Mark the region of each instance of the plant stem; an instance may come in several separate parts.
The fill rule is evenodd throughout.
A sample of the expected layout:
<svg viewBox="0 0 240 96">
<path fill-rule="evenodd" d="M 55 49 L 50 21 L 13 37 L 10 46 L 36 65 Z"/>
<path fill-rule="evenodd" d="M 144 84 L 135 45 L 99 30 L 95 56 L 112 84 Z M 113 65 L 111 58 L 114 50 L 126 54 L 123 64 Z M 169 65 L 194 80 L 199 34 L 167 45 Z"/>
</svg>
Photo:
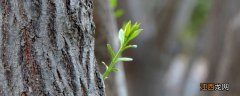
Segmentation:
<svg viewBox="0 0 240 96">
<path fill-rule="evenodd" d="M 119 56 L 120 56 L 122 52 L 122 48 L 121 46 L 117 53 L 114 57 L 113 59 L 112 57 L 112 60 L 108 68 L 103 75 L 103 79 L 105 80 L 110 73 L 113 68 L 115 65 Z"/>
</svg>

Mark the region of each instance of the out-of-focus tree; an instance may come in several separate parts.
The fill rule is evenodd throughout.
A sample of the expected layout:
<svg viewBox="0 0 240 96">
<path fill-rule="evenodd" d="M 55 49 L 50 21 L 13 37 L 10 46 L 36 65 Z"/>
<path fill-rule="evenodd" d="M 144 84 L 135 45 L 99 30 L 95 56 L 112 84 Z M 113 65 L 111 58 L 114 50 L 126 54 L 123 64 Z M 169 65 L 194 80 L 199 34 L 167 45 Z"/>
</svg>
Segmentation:
<svg viewBox="0 0 240 96">
<path fill-rule="evenodd" d="M 225 36 L 228 32 L 228 29 L 230 21 L 236 16 L 240 6 L 238 6 L 236 5 L 240 2 L 237 0 L 214 0 L 213 5 L 213 7 L 211 11 L 211 16 L 209 19 L 209 23 L 210 23 L 207 31 L 208 37 L 207 50 L 208 50 L 206 53 L 210 62 L 210 69 L 211 73 L 209 75 L 208 81 L 214 81 L 217 75 L 216 71 L 217 73 L 218 68 L 215 67 L 218 66 L 219 66 L 219 61 L 221 57 L 223 50 L 224 40 Z"/>
<path fill-rule="evenodd" d="M 223 95 L 234 96 L 240 93 L 236 90 L 239 90 L 239 85 L 237 82 L 239 75 L 236 73 L 239 73 L 238 69 L 239 55 L 236 53 L 239 53 L 239 45 L 238 40 L 239 32 L 236 30 L 239 30 L 239 17 L 240 5 L 239 7 L 240 1 L 238 0 L 213 0 L 212 5 L 213 3 L 212 8 L 210 12 L 210 16 L 206 25 L 208 25 L 205 31 L 206 40 L 205 44 L 206 48 L 204 54 L 207 58 L 209 62 L 208 68 L 209 70 L 208 77 L 206 81 L 205 82 L 227 83 L 230 83 L 230 90 L 232 91 L 226 92 L 216 92 L 216 94 L 221 95 Z"/>
<path fill-rule="evenodd" d="M 235 96 L 239 94 L 240 94 L 239 90 L 240 90 L 239 82 L 240 78 L 240 74 L 239 65 L 240 55 L 238 54 L 240 51 L 240 37 L 239 39 L 240 33 L 240 13 L 238 12 L 237 16 L 236 16 L 230 20 L 227 31 L 225 34 L 224 39 L 224 45 L 222 54 L 219 60 L 219 67 L 217 67 L 217 72 L 215 80 L 215 82 L 226 83 L 231 84 L 227 87 L 229 88 L 229 92 L 216 92 L 215 94 L 219 95 L 223 95 Z"/>
<path fill-rule="evenodd" d="M 96 5 L 94 12 L 95 13 L 94 20 L 96 23 L 96 53 L 98 61 L 100 62 L 104 61 L 105 62 L 111 62 L 109 61 L 110 59 L 107 50 L 106 43 L 111 44 L 114 51 L 117 51 L 119 46 L 118 35 L 117 37 L 118 32 L 117 31 L 117 27 L 116 18 L 119 18 L 122 14 L 123 10 L 119 9 L 117 9 L 117 1 L 119 0 L 98 0 L 94 2 L 95 7 Z M 127 90 L 125 78 L 125 71 L 121 61 L 116 66 L 119 70 L 118 72 L 110 74 L 109 79 L 108 77 L 105 81 L 106 87 L 106 94 L 110 96 L 127 96 Z M 104 66 L 100 68 L 104 70 L 103 73 L 106 69 L 105 66 Z"/>
<path fill-rule="evenodd" d="M 240 6 L 238 6 L 238 5 L 240 1 L 236 0 L 213 0 L 212 4 L 213 2 L 212 8 L 210 12 L 210 16 L 208 19 L 207 25 L 208 25 L 206 30 L 205 30 L 207 38 L 206 39 L 207 42 L 205 42 L 206 44 L 206 50 L 205 54 L 208 59 L 210 64 L 209 67 L 211 72 L 209 74 L 207 82 L 213 82 L 215 79 L 218 73 L 216 73 L 218 69 L 217 66 L 219 66 L 219 61 L 222 55 L 224 43 L 224 39 L 226 34 L 227 33 L 230 21 L 236 16 L 239 10 Z"/>
<path fill-rule="evenodd" d="M 194 8 L 196 4 L 196 0 L 154 0 L 150 2 L 143 0 L 122 0 L 122 8 L 126 10 L 125 13 L 124 18 L 131 19 L 142 23 L 142 26 L 144 30 L 140 38 L 135 41 L 140 46 L 136 51 L 132 51 L 132 53 L 128 53 L 134 55 L 134 64 L 127 64 L 125 68 L 127 69 L 126 74 L 127 72 L 127 79 L 129 86 L 130 96 L 145 96 L 149 95 L 154 96 L 159 96 L 159 94 L 164 95 L 169 95 L 171 92 L 163 88 L 165 88 L 164 80 L 165 76 L 173 57 L 181 52 L 181 48 L 180 35 L 183 31 L 191 17 Z"/>
<path fill-rule="evenodd" d="M 237 84 L 238 75 L 233 73 L 238 73 L 237 69 L 239 65 L 237 65 L 239 56 L 237 54 L 239 45 L 237 36 L 238 36 L 239 22 L 238 15 L 240 7 L 238 4 L 240 4 L 240 0 L 151 0 L 151 2 L 144 0 L 121 0 L 120 4 L 120 8 L 124 10 L 124 16 L 118 19 L 118 24 L 120 25 L 127 20 L 134 20 L 141 23 L 144 30 L 139 38 L 135 42 L 139 48 L 126 54 L 131 55 L 135 61 L 125 65 L 129 92 L 130 96 L 159 96 L 159 94 L 162 96 L 194 96 L 202 92 L 197 89 L 200 82 L 211 82 Z M 238 85 L 233 85 L 232 93 L 229 95 L 236 95 L 237 93 Z M 186 92 L 190 89 L 195 90 L 190 92 Z"/>
</svg>

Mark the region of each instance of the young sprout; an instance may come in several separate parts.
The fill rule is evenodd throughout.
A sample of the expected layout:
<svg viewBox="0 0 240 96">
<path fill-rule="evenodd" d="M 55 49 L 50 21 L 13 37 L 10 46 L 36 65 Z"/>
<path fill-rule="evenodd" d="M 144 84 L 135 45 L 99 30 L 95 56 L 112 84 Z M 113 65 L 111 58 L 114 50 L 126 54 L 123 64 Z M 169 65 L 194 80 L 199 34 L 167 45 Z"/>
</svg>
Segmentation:
<svg viewBox="0 0 240 96">
<path fill-rule="evenodd" d="M 109 53 L 111 56 L 111 61 L 109 65 L 110 66 L 106 66 L 106 70 L 103 75 L 103 79 L 106 79 L 108 75 L 112 72 L 114 72 L 119 71 L 117 70 L 119 69 L 115 68 L 115 64 L 118 62 L 125 61 L 131 61 L 134 59 L 127 57 L 121 57 L 122 54 L 126 49 L 131 48 L 137 48 L 137 45 L 128 45 L 128 43 L 139 35 L 142 30 L 143 29 L 139 29 L 140 24 L 138 23 L 136 23 L 132 25 L 130 21 L 124 26 L 119 31 L 118 37 L 120 42 L 120 47 L 117 52 L 117 53 L 114 52 L 110 44 L 107 44 L 107 48 Z"/>
</svg>

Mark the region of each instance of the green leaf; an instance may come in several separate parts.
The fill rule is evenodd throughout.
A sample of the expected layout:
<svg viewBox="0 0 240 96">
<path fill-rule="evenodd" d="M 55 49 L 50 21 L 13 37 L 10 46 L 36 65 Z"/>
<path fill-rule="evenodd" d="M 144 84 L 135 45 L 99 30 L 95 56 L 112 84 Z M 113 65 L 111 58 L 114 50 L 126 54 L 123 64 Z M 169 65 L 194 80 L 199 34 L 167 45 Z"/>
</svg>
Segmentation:
<svg viewBox="0 0 240 96">
<path fill-rule="evenodd" d="M 112 58 L 116 55 L 115 54 L 110 44 L 107 44 L 107 46 L 109 54 L 111 54 L 111 58 Z"/>
<path fill-rule="evenodd" d="M 110 6 L 113 10 L 114 9 L 117 7 L 117 0 L 109 0 Z"/>
<path fill-rule="evenodd" d="M 119 9 L 114 12 L 114 16 L 117 18 L 121 17 L 124 13 L 124 11 L 120 9 Z"/>
<path fill-rule="evenodd" d="M 124 57 L 120 57 L 119 59 L 118 57 L 118 61 L 133 61 L 133 59 L 132 58 Z"/>
<path fill-rule="evenodd" d="M 131 30 L 131 34 L 130 35 L 135 31 L 139 29 L 140 23 L 136 23 L 132 26 Z"/>
<path fill-rule="evenodd" d="M 125 25 L 124 30 L 126 33 L 125 32 L 125 37 L 128 37 L 131 31 L 131 21 L 127 21 L 129 22 Z"/>
<path fill-rule="evenodd" d="M 138 29 L 139 29 L 140 23 L 135 23 L 132 28 L 132 31 L 134 31 Z"/>
<path fill-rule="evenodd" d="M 137 45 L 129 45 L 125 47 L 124 50 L 131 48 L 137 48 Z"/>
<path fill-rule="evenodd" d="M 121 29 L 120 28 L 119 35 L 118 34 L 121 45 L 125 44 L 124 43 L 125 36 L 125 32 Z"/>
<path fill-rule="evenodd" d="M 116 68 L 113 68 L 112 71 L 114 72 L 118 72 L 120 70 Z"/>
<path fill-rule="evenodd" d="M 137 48 L 137 45 L 128 45 L 131 46 L 133 48 Z"/>
<path fill-rule="evenodd" d="M 139 29 L 135 31 L 129 36 L 127 43 L 128 42 L 130 41 L 139 35 L 142 30 L 143 29 Z"/>
<path fill-rule="evenodd" d="M 114 68 L 117 62 L 124 61 L 133 61 L 133 59 L 132 58 L 124 57 L 120 57 L 125 50 L 129 48 L 137 48 L 137 45 L 128 45 L 128 42 L 135 38 L 139 35 L 142 30 L 143 29 L 139 29 L 140 24 L 138 23 L 134 23 L 136 24 L 131 25 L 131 21 L 128 22 L 128 23 L 123 26 L 125 27 L 121 27 L 123 28 L 119 30 L 118 37 L 121 44 L 120 47 L 116 53 L 116 55 L 110 45 L 108 43 L 107 45 L 110 55 L 111 53 L 112 58 L 110 63 L 108 67 L 105 67 L 108 69 L 104 72 L 103 77 L 105 80 L 107 77 L 112 71 L 116 72 L 119 70 L 115 68 Z"/>
</svg>

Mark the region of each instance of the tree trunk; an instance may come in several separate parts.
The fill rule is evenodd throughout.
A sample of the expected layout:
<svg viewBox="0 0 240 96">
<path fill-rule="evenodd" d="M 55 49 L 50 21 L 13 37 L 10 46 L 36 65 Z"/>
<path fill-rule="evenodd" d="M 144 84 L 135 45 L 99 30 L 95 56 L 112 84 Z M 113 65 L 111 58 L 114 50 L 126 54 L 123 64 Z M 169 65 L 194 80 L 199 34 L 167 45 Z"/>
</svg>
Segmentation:
<svg viewBox="0 0 240 96">
<path fill-rule="evenodd" d="M 224 91 L 220 92 L 221 91 L 216 91 L 216 93 L 219 93 L 224 96 L 224 95 L 233 96 L 237 94 L 235 93 L 239 93 L 238 90 L 238 86 L 239 86 L 236 82 L 239 80 L 238 75 L 239 71 L 237 71 L 239 67 L 238 64 L 239 56 L 238 51 L 239 53 L 239 44 L 238 40 L 239 34 L 238 29 L 239 31 L 239 19 L 238 14 L 240 10 L 240 6 L 238 6 L 240 2 L 239 0 L 213 0 L 212 5 L 213 3 L 212 8 L 210 12 L 210 16 L 208 21 L 207 24 L 208 26 L 206 30 L 206 37 L 207 35 L 206 41 L 207 41 L 205 45 L 203 46 L 206 46 L 203 53 L 207 58 L 209 62 L 207 80 L 204 82 L 225 83 L 229 83 L 230 85 L 230 91 L 228 92 Z M 214 93 L 205 93 L 203 92 L 199 95 L 217 95 Z"/>
<path fill-rule="evenodd" d="M 94 31 L 95 27 L 92 18 L 92 0 L 0 0 L 0 74 L 0 96 L 74 96 L 104 96 L 104 84 L 101 76 L 97 69 L 94 51 Z"/>
<path fill-rule="evenodd" d="M 235 96 L 239 94 L 240 93 L 239 90 L 240 88 L 239 83 L 240 77 L 239 73 L 240 73 L 239 69 L 239 65 L 240 55 L 238 54 L 236 54 L 240 52 L 239 48 L 240 48 L 239 40 L 240 41 L 239 37 L 240 33 L 239 31 L 240 29 L 240 13 L 238 13 L 236 17 L 231 19 L 230 21 L 227 32 L 226 31 L 225 36 L 223 50 L 220 60 L 218 68 L 217 69 L 219 70 L 216 70 L 218 74 L 216 76 L 215 82 L 225 83 L 229 83 L 230 85 L 229 92 L 221 91 L 223 92 L 215 92 L 214 95 L 222 95 L 222 94 L 226 95 Z"/>
</svg>

